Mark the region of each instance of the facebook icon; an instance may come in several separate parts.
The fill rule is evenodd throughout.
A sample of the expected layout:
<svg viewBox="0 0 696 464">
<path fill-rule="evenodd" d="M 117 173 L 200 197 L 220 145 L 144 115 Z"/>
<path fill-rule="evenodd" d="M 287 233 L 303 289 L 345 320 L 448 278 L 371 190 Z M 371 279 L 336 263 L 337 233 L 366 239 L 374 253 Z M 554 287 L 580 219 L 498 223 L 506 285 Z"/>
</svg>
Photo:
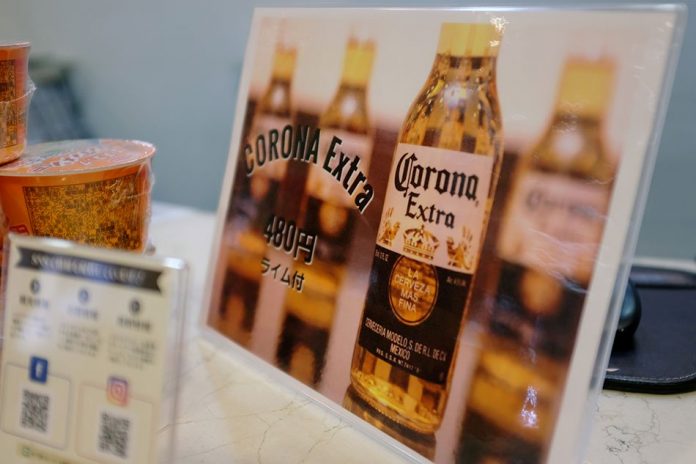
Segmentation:
<svg viewBox="0 0 696 464">
<path fill-rule="evenodd" d="M 38 357 L 34 356 L 30 358 L 30 363 L 29 376 L 31 381 L 43 384 L 47 383 L 48 371 L 48 360 Z"/>
</svg>

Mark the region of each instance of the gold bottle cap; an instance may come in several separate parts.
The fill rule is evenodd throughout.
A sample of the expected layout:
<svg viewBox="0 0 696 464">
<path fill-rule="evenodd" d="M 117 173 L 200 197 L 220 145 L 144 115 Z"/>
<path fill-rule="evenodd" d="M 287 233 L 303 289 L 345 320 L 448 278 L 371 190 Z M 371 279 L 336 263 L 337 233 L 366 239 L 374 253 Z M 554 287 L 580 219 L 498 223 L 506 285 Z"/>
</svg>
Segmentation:
<svg viewBox="0 0 696 464">
<path fill-rule="evenodd" d="M 566 63 L 562 75 L 558 97 L 558 106 L 562 111 L 576 114 L 580 116 L 588 116 L 601 117 L 608 106 L 612 95 L 615 68 L 613 60 L 607 59 L 592 60 L 580 58 L 571 58 Z"/>
<path fill-rule="evenodd" d="M 282 44 L 278 44 L 275 53 L 272 73 L 275 78 L 287 80 L 291 80 L 294 72 L 297 54 L 296 49 Z"/>
<path fill-rule="evenodd" d="M 369 80 L 372 70 L 375 51 L 375 43 L 371 40 L 361 40 L 352 36 L 348 42 L 343 64 L 342 83 L 353 86 L 365 86 Z"/>
<path fill-rule="evenodd" d="M 493 57 L 497 56 L 502 34 L 501 28 L 489 23 L 442 23 L 437 53 L 442 54 L 455 56 L 482 57 Z"/>
</svg>

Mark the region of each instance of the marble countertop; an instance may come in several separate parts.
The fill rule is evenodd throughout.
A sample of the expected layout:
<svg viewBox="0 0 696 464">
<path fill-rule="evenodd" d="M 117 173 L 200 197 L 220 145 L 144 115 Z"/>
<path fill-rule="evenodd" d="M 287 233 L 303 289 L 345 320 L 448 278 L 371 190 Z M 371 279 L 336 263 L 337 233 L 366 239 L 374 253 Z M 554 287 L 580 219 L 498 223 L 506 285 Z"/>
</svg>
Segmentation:
<svg viewBox="0 0 696 464">
<path fill-rule="evenodd" d="M 409 462 L 406 456 L 369 437 L 357 428 L 295 390 L 279 385 L 261 369 L 255 369 L 253 358 L 222 350 L 201 336 L 198 324 L 209 253 L 215 222 L 214 214 L 156 203 L 150 233 L 159 255 L 184 258 L 190 266 L 187 324 L 182 353 L 179 403 L 174 428 L 168 427 L 160 433 L 162 441 L 174 430 L 176 434 L 175 463 L 253 463 L 257 464 L 294 463 L 396 463 Z M 692 464 L 696 462 L 696 393 L 673 395 L 650 395 L 603 391 L 596 406 L 585 464 L 628 464 L 639 463 Z"/>
</svg>

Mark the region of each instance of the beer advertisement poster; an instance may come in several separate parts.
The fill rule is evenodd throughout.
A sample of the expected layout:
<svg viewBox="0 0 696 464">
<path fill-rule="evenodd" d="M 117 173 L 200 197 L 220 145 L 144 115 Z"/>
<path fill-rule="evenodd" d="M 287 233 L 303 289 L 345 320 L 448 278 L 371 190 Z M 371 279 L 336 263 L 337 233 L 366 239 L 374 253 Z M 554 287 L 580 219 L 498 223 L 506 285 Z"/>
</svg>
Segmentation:
<svg viewBox="0 0 696 464">
<path fill-rule="evenodd" d="M 255 11 L 244 64 L 208 282 L 204 324 L 212 339 L 230 341 L 284 373 L 274 375 L 322 402 L 341 406 L 341 415 L 415 459 L 440 463 L 571 462 L 578 460 L 593 398 L 601 384 L 611 338 L 650 178 L 683 23 L 682 8 L 667 6 L 625 9 L 455 9 L 263 9 Z"/>
</svg>

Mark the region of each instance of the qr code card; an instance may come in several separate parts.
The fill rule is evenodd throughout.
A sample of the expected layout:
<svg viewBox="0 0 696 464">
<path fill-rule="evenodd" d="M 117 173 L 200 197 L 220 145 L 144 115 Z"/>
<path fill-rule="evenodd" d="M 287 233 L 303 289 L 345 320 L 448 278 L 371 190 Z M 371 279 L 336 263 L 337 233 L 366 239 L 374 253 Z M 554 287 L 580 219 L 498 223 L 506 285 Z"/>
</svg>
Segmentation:
<svg viewBox="0 0 696 464">
<path fill-rule="evenodd" d="M 179 345 L 185 266 L 181 261 L 78 246 L 63 241 L 12 236 L 4 254 L 5 294 L 2 330 L 3 342 L 0 370 L 0 462 L 16 464 L 74 464 L 93 463 L 116 464 L 142 464 L 169 461 L 160 450 L 171 450 L 171 443 L 158 444 L 156 431 L 173 420 L 174 403 L 164 403 L 163 390 L 172 388 L 171 372 L 177 367 L 175 347 Z"/>
</svg>

